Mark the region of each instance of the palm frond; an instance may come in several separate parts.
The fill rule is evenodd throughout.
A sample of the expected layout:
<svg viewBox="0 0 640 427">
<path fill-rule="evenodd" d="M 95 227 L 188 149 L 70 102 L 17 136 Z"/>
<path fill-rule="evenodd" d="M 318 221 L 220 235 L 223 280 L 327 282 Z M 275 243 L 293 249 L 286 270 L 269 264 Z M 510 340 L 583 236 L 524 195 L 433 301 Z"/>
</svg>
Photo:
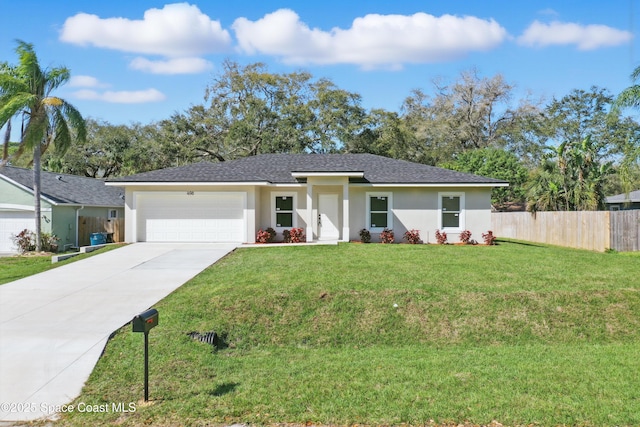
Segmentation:
<svg viewBox="0 0 640 427">
<path fill-rule="evenodd" d="M 75 129 L 76 137 L 80 142 L 85 142 L 87 135 L 87 130 L 85 121 L 82 116 L 80 112 L 70 103 L 62 99 L 62 104 L 61 108 L 62 112 L 71 128 Z"/>
<path fill-rule="evenodd" d="M 37 145 L 41 144 L 46 136 L 48 127 L 49 126 L 48 119 L 45 114 L 37 114 L 30 117 L 25 128 L 22 139 L 22 143 L 27 150 L 31 151 Z"/>
<path fill-rule="evenodd" d="M 19 62 L 15 70 L 18 76 L 24 77 L 28 81 L 32 91 L 43 85 L 44 78 L 42 70 L 32 44 L 19 40 L 18 41 L 18 45 L 16 49 L 18 56 Z"/>
<path fill-rule="evenodd" d="M 619 111 L 621 108 L 625 108 L 630 107 L 635 108 L 640 106 L 640 85 L 634 85 L 625 89 L 619 94 L 614 103 L 615 111 Z"/>
<path fill-rule="evenodd" d="M 65 67 L 60 67 L 58 68 L 54 68 L 46 71 L 45 74 L 46 87 L 44 91 L 44 96 L 49 96 L 51 92 L 68 82 L 70 78 L 70 71 Z"/>
<path fill-rule="evenodd" d="M 51 114 L 53 133 L 53 142 L 56 153 L 61 155 L 65 153 L 71 144 L 72 139 L 70 129 L 69 131 L 69 126 L 61 108 L 54 108 Z"/>
<path fill-rule="evenodd" d="M 12 96 L 6 95 L 0 97 L 0 123 L 4 123 L 8 120 L 29 107 L 34 101 L 34 95 L 23 92 Z"/>
<path fill-rule="evenodd" d="M 631 75 L 631 77 L 632 81 L 636 82 L 636 81 L 640 80 L 640 66 L 639 66 L 635 68 Z"/>
</svg>

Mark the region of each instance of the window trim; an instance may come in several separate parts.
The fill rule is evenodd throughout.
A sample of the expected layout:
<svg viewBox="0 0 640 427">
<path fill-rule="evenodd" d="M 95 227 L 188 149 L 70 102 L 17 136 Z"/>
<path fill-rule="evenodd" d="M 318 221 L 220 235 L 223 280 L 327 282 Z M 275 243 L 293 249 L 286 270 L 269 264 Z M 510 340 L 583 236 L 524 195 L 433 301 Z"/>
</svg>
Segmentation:
<svg viewBox="0 0 640 427">
<path fill-rule="evenodd" d="M 447 232 L 461 232 L 466 229 L 465 218 L 466 209 L 465 200 L 465 192 L 438 192 L 438 229 Z M 459 223 L 458 227 L 443 227 L 443 205 L 442 201 L 444 197 L 460 197 L 460 210 L 458 213 Z"/>
<path fill-rule="evenodd" d="M 272 226 L 276 231 L 281 232 L 293 228 L 297 228 L 297 202 L 296 193 L 290 192 L 270 192 L 271 206 L 271 220 Z M 292 226 L 284 226 L 286 227 L 277 226 L 277 217 L 276 198 L 279 197 L 290 197 L 293 199 L 291 212 L 292 216 Z M 282 211 L 286 213 L 290 211 Z"/>
<path fill-rule="evenodd" d="M 393 192 L 366 192 L 366 229 L 372 232 L 382 232 L 385 228 L 389 229 L 393 229 Z M 371 227 L 371 197 L 387 197 L 387 227 Z"/>
<path fill-rule="evenodd" d="M 108 220 L 117 219 L 118 217 L 118 213 L 117 209 L 108 209 L 107 218 Z"/>
</svg>

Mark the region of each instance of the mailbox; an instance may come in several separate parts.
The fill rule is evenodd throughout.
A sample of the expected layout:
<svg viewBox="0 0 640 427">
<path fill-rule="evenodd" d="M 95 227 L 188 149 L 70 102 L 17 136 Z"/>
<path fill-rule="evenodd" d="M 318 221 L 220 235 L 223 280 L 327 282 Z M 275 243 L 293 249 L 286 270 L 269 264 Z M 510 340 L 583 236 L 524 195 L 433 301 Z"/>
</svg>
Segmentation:
<svg viewBox="0 0 640 427">
<path fill-rule="evenodd" d="M 157 309 L 150 309 L 137 315 L 132 319 L 132 332 L 144 332 L 144 399 L 147 403 L 149 394 L 149 363 L 148 350 L 149 338 L 148 340 L 149 331 L 158 324 L 159 317 Z"/>
<path fill-rule="evenodd" d="M 150 309 L 146 311 L 135 316 L 132 321 L 132 328 L 133 332 L 139 332 L 148 333 L 150 329 L 158 325 L 159 316 L 158 315 L 158 311 L 155 309 Z"/>
</svg>

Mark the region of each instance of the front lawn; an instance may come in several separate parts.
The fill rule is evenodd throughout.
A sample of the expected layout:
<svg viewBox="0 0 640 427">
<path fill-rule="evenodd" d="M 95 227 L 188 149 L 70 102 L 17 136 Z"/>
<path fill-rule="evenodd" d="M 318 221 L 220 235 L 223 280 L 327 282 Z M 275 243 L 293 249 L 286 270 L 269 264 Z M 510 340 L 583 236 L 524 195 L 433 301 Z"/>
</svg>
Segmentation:
<svg viewBox="0 0 640 427">
<path fill-rule="evenodd" d="M 135 403 L 135 412 L 110 411 L 101 413 L 73 412 L 65 415 L 56 424 L 142 426 L 305 423 L 383 425 L 445 423 L 488 424 L 495 420 L 506 425 L 640 425 L 640 268 L 637 257 L 598 253 L 503 241 L 498 247 L 464 246 L 352 244 L 241 249 L 220 261 L 155 306 L 160 312 L 160 325 L 150 332 L 150 404 L 142 404 L 143 335 L 132 333 L 129 324 L 121 329 L 110 342 L 77 403 L 93 405 Z M 223 339 L 218 350 L 188 337 L 187 333 L 216 331 Z"/>
<path fill-rule="evenodd" d="M 53 264 L 51 255 L 19 255 L 8 257 L 4 257 L 0 258 L 0 285 L 26 277 L 52 269 L 73 262 L 120 247 L 120 245 L 109 245 L 90 253 L 78 255 L 63 261 Z"/>
</svg>

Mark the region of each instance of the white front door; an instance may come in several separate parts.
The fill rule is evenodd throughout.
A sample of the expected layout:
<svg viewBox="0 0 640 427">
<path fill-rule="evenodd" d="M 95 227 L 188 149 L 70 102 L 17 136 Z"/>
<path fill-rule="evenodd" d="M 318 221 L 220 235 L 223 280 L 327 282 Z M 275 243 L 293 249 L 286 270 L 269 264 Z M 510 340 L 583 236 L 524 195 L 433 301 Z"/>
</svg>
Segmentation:
<svg viewBox="0 0 640 427">
<path fill-rule="evenodd" d="M 339 199 L 338 194 L 318 194 L 318 240 L 339 240 L 339 212 L 338 208 L 339 204 Z"/>
</svg>

